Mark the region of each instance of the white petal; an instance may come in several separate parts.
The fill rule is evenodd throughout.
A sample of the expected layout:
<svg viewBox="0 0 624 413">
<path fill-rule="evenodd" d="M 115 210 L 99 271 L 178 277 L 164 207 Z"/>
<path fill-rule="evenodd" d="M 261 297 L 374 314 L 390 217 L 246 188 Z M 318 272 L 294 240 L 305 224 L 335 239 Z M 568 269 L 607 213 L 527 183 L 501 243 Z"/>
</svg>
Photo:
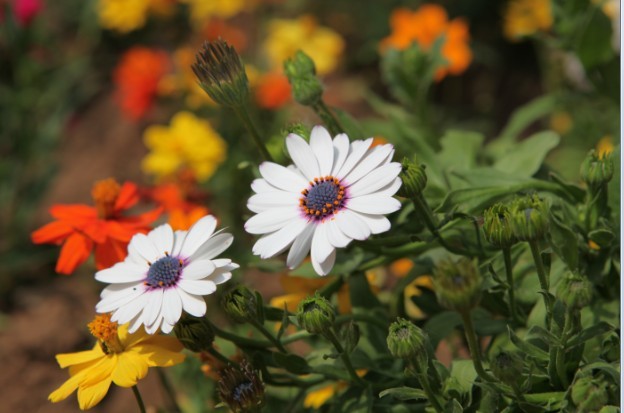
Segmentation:
<svg viewBox="0 0 624 413">
<path fill-rule="evenodd" d="M 396 211 L 401 208 L 401 203 L 397 199 L 382 195 L 373 194 L 362 196 L 348 200 L 346 207 L 351 210 L 358 212 L 372 214 L 388 214 Z"/>
<path fill-rule="evenodd" d="M 124 292 L 129 292 L 133 291 L 133 287 L 135 287 L 139 284 L 136 282 L 132 282 L 128 283 L 123 283 L 111 284 L 107 286 L 101 291 L 100 296 L 101 298 L 105 298 L 114 295 Z"/>
<path fill-rule="evenodd" d="M 145 288 L 141 285 L 135 285 L 135 286 L 119 292 L 107 294 L 106 297 L 101 299 L 96 305 L 96 312 L 101 313 L 114 311 L 145 293 Z"/>
<path fill-rule="evenodd" d="M 232 263 L 233 262 L 229 259 L 225 259 L 221 258 L 220 259 L 216 259 L 212 260 L 212 261 L 216 268 L 218 268 L 223 267 Z M 238 266 L 237 267 L 238 269 Z"/>
<path fill-rule="evenodd" d="M 220 233 L 215 235 L 214 235 L 201 246 L 191 257 L 192 260 L 199 259 L 211 259 L 217 256 L 228 248 L 232 244 L 233 240 L 233 236 L 228 233 Z M 220 265 L 215 264 L 216 267 Z"/>
<path fill-rule="evenodd" d="M 216 219 L 211 215 L 207 215 L 199 220 L 189 229 L 180 253 L 181 256 L 187 258 L 193 255 L 198 248 L 205 242 L 208 240 L 215 230 L 217 223 Z"/>
<path fill-rule="evenodd" d="M 138 233 L 133 236 L 130 242 L 130 246 L 148 263 L 153 263 L 158 260 L 162 256 L 164 256 L 164 252 L 159 252 L 149 238 L 145 234 Z"/>
<path fill-rule="evenodd" d="M 350 151 L 344 163 L 338 172 L 334 176 L 339 179 L 343 179 L 355 166 L 362 158 L 366 153 L 373 141 L 373 138 L 369 138 L 365 141 L 359 140 L 351 142 L 350 147 Z"/>
<path fill-rule="evenodd" d="M 169 324 L 166 320 L 163 320 L 163 321 L 160 328 L 161 328 L 161 332 L 164 334 L 168 334 L 172 331 L 174 326 L 173 324 Z"/>
<path fill-rule="evenodd" d="M 336 175 L 344 163 L 349 153 L 350 143 L 347 135 L 343 133 L 336 136 L 333 141 L 334 151 L 334 163 L 333 163 L 331 175 L 334 176 Z"/>
<path fill-rule="evenodd" d="M 139 265 L 123 261 L 116 264 L 112 267 L 96 272 L 95 279 L 101 282 L 114 284 L 115 283 L 126 283 L 139 281 L 144 279 L 149 269 L 148 265 Z"/>
<path fill-rule="evenodd" d="M 271 185 L 264 179 L 259 178 L 252 181 L 251 187 L 253 191 L 257 193 L 268 192 L 279 190 L 279 189 Z"/>
<path fill-rule="evenodd" d="M 354 185 L 359 180 L 368 174 L 374 169 L 390 158 L 394 151 L 392 144 L 386 144 L 384 145 L 378 146 L 371 148 L 355 167 L 346 175 L 344 177 L 345 182 L 350 185 Z"/>
<path fill-rule="evenodd" d="M 217 269 L 215 272 L 208 277 L 209 280 L 214 282 L 217 285 L 224 283 L 231 279 L 232 275 L 230 271 L 230 270 L 221 269 Z"/>
<path fill-rule="evenodd" d="M 366 240 L 370 235 L 370 229 L 367 224 L 352 211 L 346 209 L 335 215 L 335 219 L 341 231 L 347 236 L 353 239 L 360 240 Z"/>
<path fill-rule="evenodd" d="M 190 294 L 199 295 L 206 295 L 211 294 L 215 292 L 217 288 L 215 282 L 208 280 L 196 280 L 182 279 L 178 282 L 178 286 L 185 291 Z"/>
<path fill-rule="evenodd" d="M 320 224 L 317 224 L 312 241 L 311 250 L 311 257 L 313 261 L 321 262 L 325 260 L 334 249 L 334 248 L 330 243 L 327 236 L 327 225 L 324 223 Z"/>
<path fill-rule="evenodd" d="M 277 190 L 269 192 L 264 192 L 256 194 L 249 198 L 247 205 L 249 209 L 255 212 L 261 212 L 271 208 L 291 206 L 297 204 L 302 195 L 301 193 L 289 192 Z"/>
<path fill-rule="evenodd" d="M 352 240 L 352 239 L 346 236 L 340 229 L 336 220 L 333 219 L 326 223 L 327 227 L 327 237 L 329 241 L 334 247 L 339 248 L 343 248 L 347 246 Z"/>
<path fill-rule="evenodd" d="M 170 254 L 175 257 L 179 257 L 181 253 L 182 247 L 186 238 L 187 234 L 187 231 L 180 230 L 176 230 L 174 234 L 174 243 L 173 250 Z"/>
<path fill-rule="evenodd" d="M 129 322 L 129 326 L 128 329 L 129 333 L 133 333 L 137 331 L 139 327 L 143 324 L 142 315 L 143 314 L 138 314 L 134 319 Z"/>
<path fill-rule="evenodd" d="M 152 290 L 148 292 L 149 299 L 144 309 L 143 314 L 143 321 L 146 326 L 152 325 L 157 319 L 161 313 L 164 292 L 162 288 L 158 288 Z"/>
<path fill-rule="evenodd" d="M 151 325 L 145 324 L 145 331 L 149 334 L 155 334 L 158 330 L 163 321 L 164 317 L 161 313 Z"/>
<path fill-rule="evenodd" d="M 399 189 L 401 187 L 402 183 L 401 179 L 397 176 L 392 182 L 376 191 L 375 194 L 378 195 L 392 196 L 396 194 L 396 193 Z"/>
<path fill-rule="evenodd" d="M 321 176 L 330 175 L 332 171 L 334 152 L 332 140 L 328 131 L 323 126 L 315 126 L 312 130 L 310 136 L 310 146 L 314 154 L 319 165 L 319 171 Z"/>
<path fill-rule="evenodd" d="M 189 265 L 183 269 L 181 278 L 195 280 L 204 278 L 208 276 L 214 272 L 216 268 L 214 264 L 211 260 L 207 259 L 200 260 L 191 261 Z"/>
<path fill-rule="evenodd" d="M 389 184 L 398 176 L 401 171 L 401 164 L 395 162 L 383 165 L 373 170 L 367 175 L 363 177 L 357 182 L 348 188 L 349 196 L 351 199 L 362 195 L 370 194 L 384 187 Z"/>
<path fill-rule="evenodd" d="M 334 249 L 331 254 L 322 262 L 318 262 L 312 259 L 312 264 L 314 269 L 319 275 L 323 276 L 328 274 L 332 269 L 335 262 L 336 255 L 336 251 Z"/>
<path fill-rule="evenodd" d="M 298 218 L 302 213 L 294 203 L 291 207 L 276 208 L 259 213 L 250 218 L 244 225 L 246 231 L 252 234 L 262 234 L 276 231 L 287 225 L 290 221 Z"/>
<path fill-rule="evenodd" d="M 205 315 L 207 307 L 203 297 L 192 294 L 187 294 L 183 289 L 178 289 L 177 291 L 181 298 L 182 303 L 184 311 L 192 315 L 197 317 L 201 317 Z"/>
<path fill-rule="evenodd" d="M 357 213 L 358 217 L 362 219 L 368 226 L 371 230 L 371 234 L 377 234 L 388 231 L 391 227 L 390 221 L 386 217 L 382 215 L 373 215 L 369 214 Z"/>
<path fill-rule="evenodd" d="M 269 258 L 278 254 L 285 250 L 293 241 L 309 224 L 306 219 L 296 219 L 291 221 L 284 227 L 280 230 L 260 238 L 253 247 L 253 253 L 260 256 L 263 259 Z"/>
<path fill-rule="evenodd" d="M 290 249 L 289 253 L 287 257 L 287 265 L 291 270 L 299 266 L 310 250 L 315 227 L 314 225 L 307 225 L 302 232 L 294 241 Z"/>
<path fill-rule="evenodd" d="M 181 298 L 178 293 L 176 288 L 169 288 L 164 290 L 163 303 L 163 312 L 164 319 L 168 324 L 173 325 L 180 319 L 182 311 L 182 302 Z M 163 328 L 163 332 L 167 333 L 166 332 Z"/>
<path fill-rule="evenodd" d="M 286 138 L 286 145 L 291 158 L 296 166 L 301 171 L 308 181 L 320 176 L 318 163 L 311 148 L 303 138 L 295 134 L 289 134 Z"/>
<path fill-rule="evenodd" d="M 147 303 L 149 298 L 149 294 L 143 294 L 138 297 L 130 301 L 126 304 L 118 309 L 111 318 L 111 320 L 119 323 L 120 324 L 124 324 L 129 322 L 139 315 L 144 308 Z"/>
<path fill-rule="evenodd" d="M 172 229 L 169 224 L 163 224 L 148 233 L 148 237 L 156 248 L 159 253 L 161 254 L 165 252 L 171 254 L 173 250 L 174 242 L 174 234 Z"/>
<path fill-rule="evenodd" d="M 270 162 L 264 162 L 258 167 L 261 174 L 269 183 L 277 188 L 287 191 L 294 192 L 299 192 L 308 187 L 308 182 L 303 177 L 280 165 Z"/>
</svg>

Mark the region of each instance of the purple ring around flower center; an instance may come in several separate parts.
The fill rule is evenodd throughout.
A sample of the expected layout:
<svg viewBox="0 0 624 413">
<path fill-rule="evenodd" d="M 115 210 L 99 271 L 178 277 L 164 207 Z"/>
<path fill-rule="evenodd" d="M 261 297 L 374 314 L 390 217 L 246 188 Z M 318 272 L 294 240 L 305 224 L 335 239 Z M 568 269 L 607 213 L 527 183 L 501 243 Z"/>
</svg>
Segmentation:
<svg viewBox="0 0 624 413">
<path fill-rule="evenodd" d="M 152 289 L 161 288 L 167 288 L 176 285 L 182 273 L 182 271 L 186 264 L 184 260 L 179 258 L 167 255 L 164 257 L 160 258 L 150 265 L 147 275 L 143 283 L 146 286 Z"/>
<path fill-rule="evenodd" d="M 316 178 L 310 182 L 310 187 L 302 191 L 302 196 L 299 201 L 299 205 L 302 211 L 307 218 L 317 221 L 321 221 L 335 214 L 344 208 L 347 198 L 345 185 L 342 184 L 340 180 L 331 176 Z"/>
</svg>

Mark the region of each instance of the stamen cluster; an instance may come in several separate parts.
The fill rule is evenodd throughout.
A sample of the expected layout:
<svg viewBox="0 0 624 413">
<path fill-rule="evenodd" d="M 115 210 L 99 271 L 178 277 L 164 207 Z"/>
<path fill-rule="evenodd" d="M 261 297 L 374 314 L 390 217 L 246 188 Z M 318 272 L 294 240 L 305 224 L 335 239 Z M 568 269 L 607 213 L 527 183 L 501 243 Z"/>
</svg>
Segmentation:
<svg viewBox="0 0 624 413">
<path fill-rule="evenodd" d="M 322 220 L 336 213 L 342 209 L 345 199 L 345 187 L 341 184 L 340 180 L 331 176 L 316 178 L 310 182 L 310 188 L 305 189 L 301 192 L 303 196 L 299 200 L 300 207 L 307 217 Z"/>
<path fill-rule="evenodd" d="M 165 256 L 150 265 L 144 285 L 154 288 L 167 288 L 176 285 L 177 282 L 181 274 L 185 264 L 183 260 L 175 257 Z"/>
</svg>

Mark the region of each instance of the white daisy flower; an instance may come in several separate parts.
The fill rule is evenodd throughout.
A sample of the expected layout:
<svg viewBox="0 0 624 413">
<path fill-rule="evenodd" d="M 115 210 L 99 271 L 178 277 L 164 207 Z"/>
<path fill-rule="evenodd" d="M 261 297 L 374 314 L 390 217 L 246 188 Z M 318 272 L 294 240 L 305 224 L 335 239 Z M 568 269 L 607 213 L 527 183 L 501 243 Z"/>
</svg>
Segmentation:
<svg viewBox="0 0 624 413">
<path fill-rule="evenodd" d="M 401 205 L 393 196 L 402 184 L 399 175 L 402 166 L 398 163 L 391 162 L 394 150 L 392 145 L 386 144 L 371 148 L 373 138 L 350 142 L 346 134 L 339 134 L 333 140 L 325 128 L 317 126 L 312 130 L 309 144 L 300 136 L 293 134 L 287 135 L 286 146 L 294 164 L 287 168 L 271 162 L 265 162 L 258 167 L 263 179 L 257 179 L 251 184 L 255 194 L 248 201 L 247 207 L 256 214 L 246 222 L 245 229 L 251 234 L 268 234 L 257 240 L 252 252 L 264 259 L 275 256 L 290 247 L 287 259 L 287 266 L 292 269 L 298 266 L 311 250 L 311 261 L 316 272 L 320 275 L 327 275 L 335 263 L 336 249 L 346 247 L 353 239 L 365 240 L 372 234 L 382 233 L 390 229 L 390 222 L 384 215 L 397 211 Z"/>
<path fill-rule="evenodd" d="M 166 224 L 159 226 L 146 235 L 135 234 L 128 245 L 128 255 L 126 259 L 110 268 L 96 272 L 95 278 L 99 281 L 111 284 L 102 290 L 101 299 L 96 306 L 97 313 L 113 312 L 111 320 L 121 324 L 130 323 L 129 332 L 135 332 L 142 324 L 149 335 L 155 333 L 159 328 L 165 333 L 169 333 L 180 318 L 183 310 L 192 315 L 200 317 L 206 314 L 206 304 L 202 296 L 214 293 L 218 284 L 224 283 L 231 278 L 231 271 L 240 267 L 228 259 L 214 259 L 231 245 L 234 237 L 228 233 L 214 232 L 217 223 L 215 218 L 209 215 L 202 218 L 193 225 L 189 231 L 173 231 L 170 225 Z"/>
</svg>

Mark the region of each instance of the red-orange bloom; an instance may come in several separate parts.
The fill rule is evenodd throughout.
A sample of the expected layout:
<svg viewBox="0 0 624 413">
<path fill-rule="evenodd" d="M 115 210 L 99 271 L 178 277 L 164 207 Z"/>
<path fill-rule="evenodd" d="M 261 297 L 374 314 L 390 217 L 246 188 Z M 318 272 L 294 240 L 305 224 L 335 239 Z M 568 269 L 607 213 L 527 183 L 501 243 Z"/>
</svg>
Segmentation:
<svg viewBox="0 0 624 413">
<path fill-rule="evenodd" d="M 264 75 L 260 78 L 256 87 L 255 94 L 256 101 L 260 107 L 268 109 L 277 109 L 281 107 L 285 104 L 290 101 L 291 95 L 291 86 L 286 76 L 280 73 L 269 73 Z"/>
<path fill-rule="evenodd" d="M 465 71 L 472 59 L 472 53 L 468 44 L 470 37 L 467 23 L 459 18 L 449 21 L 447 13 L 441 6 L 433 4 L 425 4 L 415 11 L 402 8 L 394 10 L 390 19 L 390 25 L 393 32 L 381 42 L 382 51 L 390 47 L 400 50 L 410 47 L 412 43 L 416 43 L 425 51 L 429 50 L 438 38 L 445 36 L 444 44 L 441 49 L 442 56 L 447 60 L 447 64 L 437 70 L 435 76 L 437 82 L 448 74 L 457 75 Z"/>
<path fill-rule="evenodd" d="M 188 200 L 184 190 L 179 185 L 172 183 L 165 183 L 148 190 L 146 196 L 158 204 L 169 214 L 169 218 L 168 222 L 174 230 L 187 230 L 198 220 L 204 216 L 209 214 L 208 208 Z"/>
<path fill-rule="evenodd" d="M 150 224 L 156 220 L 161 213 L 161 207 L 136 216 L 122 216 L 123 212 L 136 204 L 139 199 L 138 187 L 132 183 L 127 182 L 120 186 L 114 179 L 107 179 L 95 183 L 92 192 L 95 206 L 81 205 L 54 205 L 49 211 L 56 221 L 47 224 L 32 233 L 31 238 L 35 244 L 57 244 L 62 246 L 56 269 L 57 273 L 69 275 L 90 256 L 91 252 L 95 249 L 95 262 L 98 270 L 107 268 L 124 259 L 127 254 L 127 246 L 134 233 L 147 233 L 150 229 Z"/>
<path fill-rule="evenodd" d="M 116 98 L 123 109 L 123 113 L 132 119 L 139 119 L 150 109 L 157 94 L 159 82 L 170 69 L 170 62 L 168 56 L 165 52 L 142 47 L 134 47 L 125 52 L 114 71 L 113 80 L 116 86 Z"/>
</svg>

